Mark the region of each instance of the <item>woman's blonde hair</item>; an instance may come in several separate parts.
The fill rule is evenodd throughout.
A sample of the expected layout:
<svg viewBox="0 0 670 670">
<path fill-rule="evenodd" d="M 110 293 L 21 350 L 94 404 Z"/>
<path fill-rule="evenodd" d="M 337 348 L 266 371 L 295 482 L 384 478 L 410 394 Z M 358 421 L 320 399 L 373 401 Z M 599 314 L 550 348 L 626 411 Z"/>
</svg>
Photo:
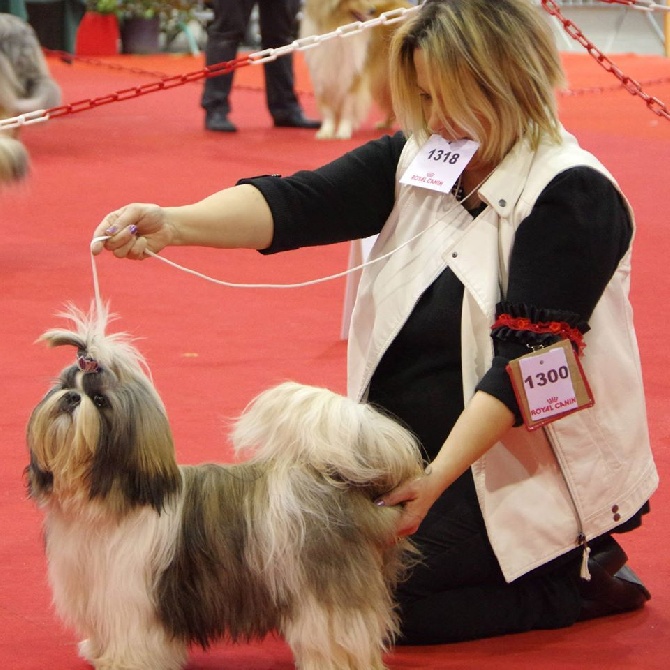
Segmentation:
<svg viewBox="0 0 670 670">
<path fill-rule="evenodd" d="M 498 163 L 517 140 L 525 135 L 535 148 L 543 135 L 559 142 L 560 134 L 556 106 L 555 89 L 564 83 L 563 70 L 549 23 L 532 0 L 427 0 L 418 12 L 398 29 L 391 46 L 391 85 L 396 116 L 404 131 L 421 139 L 429 134 L 418 88 L 413 53 L 419 48 L 423 53 L 427 64 L 429 93 L 446 129 L 457 126 L 480 143 L 479 155 L 482 161 Z"/>
</svg>

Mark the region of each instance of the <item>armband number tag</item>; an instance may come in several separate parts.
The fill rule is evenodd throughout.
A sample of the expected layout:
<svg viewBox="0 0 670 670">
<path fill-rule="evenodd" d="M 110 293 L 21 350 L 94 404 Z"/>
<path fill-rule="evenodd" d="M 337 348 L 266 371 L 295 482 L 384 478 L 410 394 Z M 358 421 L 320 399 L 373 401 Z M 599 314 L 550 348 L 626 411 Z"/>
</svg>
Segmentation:
<svg viewBox="0 0 670 670">
<path fill-rule="evenodd" d="M 507 367 L 525 425 L 530 431 L 566 415 L 593 405 L 594 401 L 582 368 L 568 339 L 561 341 L 511 361 Z"/>
</svg>

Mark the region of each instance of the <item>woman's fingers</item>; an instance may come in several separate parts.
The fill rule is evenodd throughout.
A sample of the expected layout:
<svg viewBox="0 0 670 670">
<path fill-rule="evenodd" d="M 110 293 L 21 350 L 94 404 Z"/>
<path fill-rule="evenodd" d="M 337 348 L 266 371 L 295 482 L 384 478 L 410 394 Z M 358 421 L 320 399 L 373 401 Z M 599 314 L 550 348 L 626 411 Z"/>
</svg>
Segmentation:
<svg viewBox="0 0 670 670">
<path fill-rule="evenodd" d="M 133 260 L 143 260 L 146 256 L 145 252 L 147 248 L 147 239 L 144 237 L 137 237 L 135 233 L 128 232 L 124 234 L 119 235 L 124 238 L 128 237 L 127 241 L 119 246 L 111 250 L 117 258 L 127 258 Z"/>
<path fill-rule="evenodd" d="M 402 485 L 375 501 L 378 506 L 391 507 L 403 504 L 402 514 L 399 519 L 396 531 L 396 536 L 401 537 L 413 534 L 418 528 L 424 516 L 419 510 L 420 506 L 416 502 L 419 495 L 420 479 L 417 479 Z"/>
<path fill-rule="evenodd" d="M 418 483 L 421 479 L 416 479 L 399 486 L 375 501 L 378 506 L 393 506 L 416 499 L 418 492 Z"/>
<path fill-rule="evenodd" d="M 416 532 L 434 502 L 442 491 L 432 474 L 432 470 L 430 466 L 423 475 L 403 484 L 375 501 L 378 506 L 403 506 L 402 513 L 399 519 L 396 532 L 399 537 L 410 535 Z"/>
<path fill-rule="evenodd" d="M 94 255 L 100 254 L 104 248 L 112 252 L 116 257 L 140 260 L 146 257 L 148 242 L 145 236 L 153 234 L 160 230 L 162 225 L 160 210 L 156 205 L 134 203 L 109 213 L 95 229 L 91 250 Z"/>
<path fill-rule="evenodd" d="M 94 255 L 101 253 L 104 248 L 114 251 L 122 247 L 128 243 L 131 223 L 125 225 L 123 218 L 126 209 L 125 207 L 118 210 L 114 211 L 105 216 L 94 232 L 91 250 Z"/>
<path fill-rule="evenodd" d="M 397 528 L 396 533 L 398 537 L 408 536 L 414 534 L 418 529 L 425 516 L 412 510 L 411 505 L 406 505 L 400 518 Z"/>
</svg>

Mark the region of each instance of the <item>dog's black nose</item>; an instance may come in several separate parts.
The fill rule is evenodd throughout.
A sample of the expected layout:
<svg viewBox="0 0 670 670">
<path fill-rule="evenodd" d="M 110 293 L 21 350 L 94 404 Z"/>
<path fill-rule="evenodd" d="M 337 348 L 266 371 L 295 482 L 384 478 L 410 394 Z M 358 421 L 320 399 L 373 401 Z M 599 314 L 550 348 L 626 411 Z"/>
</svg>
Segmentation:
<svg viewBox="0 0 670 670">
<path fill-rule="evenodd" d="M 60 404 L 61 411 L 70 413 L 76 409 L 79 405 L 81 401 L 81 398 L 79 393 L 75 391 L 68 391 L 61 397 Z"/>
</svg>

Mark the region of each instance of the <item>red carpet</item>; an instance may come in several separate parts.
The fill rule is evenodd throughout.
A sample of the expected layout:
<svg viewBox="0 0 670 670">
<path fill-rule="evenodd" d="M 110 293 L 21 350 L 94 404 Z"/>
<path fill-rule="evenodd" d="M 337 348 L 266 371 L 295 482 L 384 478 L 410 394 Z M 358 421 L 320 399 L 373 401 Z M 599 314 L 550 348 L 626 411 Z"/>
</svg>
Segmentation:
<svg viewBox="0 0 670 670">
<path fill-rule="evenodd" d="M 193 201 L 248 175 L 289 172 L 318 165 L 374 136 L 374 117 L 352 141 L 317 142 L 310 131 L 273 129 L 265 107 L 260 66 L 249 66 L 237 72 L 232 118 L 241 131 L 232 137 L 203 132 L 198 83 L 79 113 L 23 129 L 22 136 L 32 155 L 33 173 L 24 186 L 0 191 L 0 271 L 2 290 L 2 364 L 8 375 L 1 392 L 0 491 L 0 668 L 11 670 L 84 670 L 71 633 L 62 628 L 51 611 L 40 534 L 40 515 L 25 495 L 21 474 L 26 462 L 25 425 L 30 412 L 62 365 L 71 361 L 71 351 L 48 351 L 33 342 L 43 330 L 59 323 L 53 316 L 67 300 L 87 307 L 93 291 L 88 246 L 94 226 L 110 210 L 134 200 L 176 204 Z M 663 481 L 643 529 L 623 539 L 633 565 L 654 595 L 645 611 L 578 625 L 568 630 L 534 633 L 443 647 L 399 649 L 388 658 L 390 668 L 564 669 L 657 669 L 668 667 L 670 594 L 669 544 L 663 522 L 670 495 L 665 477 L 670 473 L 670 424 L 664 412 L 670 392 L 667 329 L 670 187 L 666 162 L 670 154 L 670 123 L 649 111 L 642 100 L 622 90 L 609 90 L 617 81 L 586 55 L 565 56 L 572 89 L 600 89 L 560 98 L 565 125 L 611 169 L 630 198 L 638 218 L 632 294 L 645 372 L 652 437 Z M 104 257 L 98 263 L 102 291 L 120 317 L 117 326 L 139 337 L 171 416 L 181 461 L 227 460 L 226 423 L 258 391 L 287 377 L 344 391 L 345 345 L 339 338 L 344 279 L 298 290 L 222 289 L 153 260 L 133 264 Z M 168 251 L 169 258 L 227 281 L 285 283 L 315 278 L 345 269 L 348 247 L 342 245 L 263 258 L 254 252 Z M 69 103 L 84 100 L 153 81 L 144 74 L 79 62 L 69 65 L 50 58 L 50 65 Z M 270 640 L 247 646 L 220 645 L 206 653 L 194 651 L 189 669 L 290 670 L 292 658 L 282 641 Z M 644 90 L 670 104 L 670 60 L 655 57 L 622 56 L 615 59 L 622 71 L 639 81 L 663 79 Z M 193 72 L 202 66 L 199 58 L 162 55 L 157 57 L 116 57 L 110 63 L 170 74 Z M 308 79 L 298 57 L 298 85 L 307 114 L 317 114 Z"/>
</svg>

